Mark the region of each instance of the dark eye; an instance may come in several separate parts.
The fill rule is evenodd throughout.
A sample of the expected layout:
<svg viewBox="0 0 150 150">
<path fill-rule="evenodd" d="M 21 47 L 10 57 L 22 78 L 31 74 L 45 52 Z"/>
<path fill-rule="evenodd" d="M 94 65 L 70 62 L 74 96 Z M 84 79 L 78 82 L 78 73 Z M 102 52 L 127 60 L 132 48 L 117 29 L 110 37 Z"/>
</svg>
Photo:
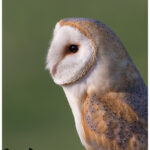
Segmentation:
<svg viewBox="0 0 150 150">
<path fill-rule="evenodd" d="M 69 52 L 74 53 L 76 53 L 77 52 L 79 48 L 78 45 L 70 45 L 69 48 Z"/>
</svg>

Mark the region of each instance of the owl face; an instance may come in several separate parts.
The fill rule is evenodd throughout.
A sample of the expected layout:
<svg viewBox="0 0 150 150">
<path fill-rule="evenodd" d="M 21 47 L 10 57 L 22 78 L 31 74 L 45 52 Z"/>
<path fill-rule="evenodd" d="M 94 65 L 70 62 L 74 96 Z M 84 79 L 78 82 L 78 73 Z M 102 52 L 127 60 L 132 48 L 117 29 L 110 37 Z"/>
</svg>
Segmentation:
<svg viewBox="0 0 150 150">
<path fill-rule="evenodd" d="M 73 83 L 83 77 L 88 71 L 94 62 L 95 52 L 95 48 L 94 48 L 92 40 L 88 38 L 85 30 L 69 25 L 65 25 L 61 26 L 60 22 L 58 22 L 54 30 L 54 33 L 48 53 L 47 58 L 47 64 L 46 68 L 50 71 L 51 75 L 55 82 L 56 83 L 61 85 Z"/>
<path fill-rule="evenodd" d="M 109 86 L 114 84 L 116 80 L 124 81 L 123 77 L 124 78 L 128 78 L 128 80 L 133 80 L 136 76 L 136 72 L 125 48 L 117 35 L 108 27 L 102 23 L 98 21 L 93 20 L 84 18 L 70 18 L 66 19 L 63 19 L 56 24 L 54 31 L 53 36 L 50 47 L 48 51 L 46 68 L 49 70 L 52 77 L 55 83 L 61 85 L 66 85 L 74 83 L 82 79 L 86 79 L 84 83 L 90 85 L 94 85 L 99 84 L 97 85 L 103 86 L 104 84 Z"/>
</svg>

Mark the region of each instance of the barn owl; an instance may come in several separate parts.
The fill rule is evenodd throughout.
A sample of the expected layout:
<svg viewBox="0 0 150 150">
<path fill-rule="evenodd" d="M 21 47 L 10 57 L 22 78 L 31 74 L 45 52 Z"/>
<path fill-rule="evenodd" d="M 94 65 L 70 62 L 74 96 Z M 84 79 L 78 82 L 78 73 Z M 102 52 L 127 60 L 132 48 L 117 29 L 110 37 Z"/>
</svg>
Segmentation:
<svg viewBox="0 0 150 150">
<path fill-rule="evenodd" d="M 63 19 L 58 22 L 55 27 L 52 40 L 48 51 L 46 67 L 49 70 L 54 82 L 62 87 L 69 102 L 75 121 L 76 128 L 81 141 L 86 150 L 147 150 L 147 89 L 141 76 L 127 52 L 126 49 L 119 38 L 111 29 L 101 22 L 92 19 L 82 18 L 69 18 L 67 19 Z"/>
</svg>

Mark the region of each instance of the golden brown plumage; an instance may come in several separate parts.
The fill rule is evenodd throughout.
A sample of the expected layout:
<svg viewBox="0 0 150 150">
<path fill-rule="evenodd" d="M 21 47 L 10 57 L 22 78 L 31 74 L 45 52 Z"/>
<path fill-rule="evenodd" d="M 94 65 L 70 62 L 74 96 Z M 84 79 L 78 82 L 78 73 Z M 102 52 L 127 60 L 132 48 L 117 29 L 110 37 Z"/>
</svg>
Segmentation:
<svg viewBox="0 0 150 150">
<path fill-rule="evenodd" d="M 126 98 L 130 98 L 131 95 L 125 93 L 121 93 L 109 92 L 108 93 L 103 95 L 99 98 L 96 94 L 90 95 L 88 95 L 84 102 L 83 106 L 82 115 L 82 122 L 84 130 L 84 137 L 86 141 L 88 149 L 91 150 L 99 150 L 100 147 L 107 150 L 146 150 L 147 146 L 147 128 L 146 123 L 143 119 L 138 116 L 138 112 L 134 111 L 128 104 L 124 102 Z"/>
<path fill-rule="evenodd" d="M 58 22 L 54 31 L 54 35 L 48 55 L 47 60 L 47 67 L 50 71 L 55 82 L 63 87 L 74 116 L 77 130 L 82 143 L 87 150 L 147 150 L 147 89 L 139 73 L 118 36 L 109 28 L 104 24 L 95 20 L 83 18 L 70 18 L 68 19 L 64 19 Z M 75 45 L 78 50 L 74 53 L 69 49 L 70 45 Z"/>
</svg>

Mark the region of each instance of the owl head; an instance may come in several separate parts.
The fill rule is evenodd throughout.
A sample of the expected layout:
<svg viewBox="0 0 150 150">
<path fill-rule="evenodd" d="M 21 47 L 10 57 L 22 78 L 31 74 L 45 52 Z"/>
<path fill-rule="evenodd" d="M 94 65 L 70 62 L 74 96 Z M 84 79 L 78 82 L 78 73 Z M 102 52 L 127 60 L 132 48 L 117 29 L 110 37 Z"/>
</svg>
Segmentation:
<svg viewBox="0 0 150 150">
<path fill-rule="evenodd" d="M 63 19 L 58 22 L 55 27 L 52 40 L 48 51 L 46 68 L 50 71 L 51 75 L 54 80 L 56 84 L 63 85 L 72 84 L 89 76 L 95 71 L 96 76 L 103 76 L 103 79 L 107 77 L 112 81 L 116 78 L 130 78 L 136 74 L 135 68 L 130 59 L 125 48 L 116 34 L 108 27 L 104 24 L 98 21 L 90 19 L 84 18 L 70 18 L 66 19 Z M 93 67 L 93 71 L 91 71 Z M 122 72 L 126 72 L 125 74 Z"/>
</svg>

